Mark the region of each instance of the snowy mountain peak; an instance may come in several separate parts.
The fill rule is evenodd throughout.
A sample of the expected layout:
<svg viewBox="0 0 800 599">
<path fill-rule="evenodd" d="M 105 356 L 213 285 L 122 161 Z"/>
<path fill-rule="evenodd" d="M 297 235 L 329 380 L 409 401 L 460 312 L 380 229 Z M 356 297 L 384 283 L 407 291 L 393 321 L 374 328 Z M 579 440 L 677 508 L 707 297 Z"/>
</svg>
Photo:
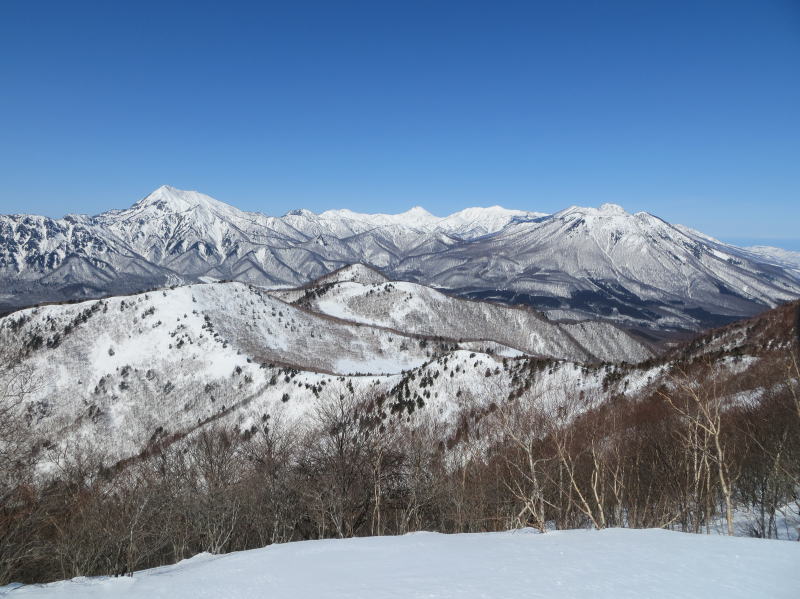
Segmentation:
<svg viewBox="0 0 800 599">
<path fill-rule="evenodd" d="M 592 207 L 580 206 L 574 205 L 555 214 L 554 218 L 577 217 L 598 217 L 602 218 L 625 217 L 632 216 L 620 205 L 612 203 L 603 203 L 598 208 Z"/>
<path fill-rule="evenodd" d="M 507 209 L 497 205 L 487 207 L 471 207 L 452 214 L 440 221 L 437 226 L 438 230 L 454 233 L 464 237 L 474 237 L 497 232 L 513 221 L 522 221 L 534 219 L 546 216 L 544 213 Z"/>
<path fill-rule="evenodd" d="M 295 216 L 312 217 L 316 216 L 315 213 L 307 209 L 301 209 L 294 209 L 287 212 L 284 216 Z"/>
<path fill-rule="evenodd" d="M 323 276 L 310 284 L 311 287 L 333 283 L 350 282 L 359 283 L 365 285 L 370 285 L 381 284 L 390 280 L 375 269 L 360 263 L 356 263 L 341 268 Z"/>
<path fill-rule="evenodd" d="M 502 214 L 504 215 L 513 214 L 517 215 L 526 213 L 524 211 L 507 209 L 499 205 L 495 205 L 487 207 L 470 207 L 452 214 L 449 218 L 457 216 L 472 217 L 477 217 L 492 214 Z"/>
<path fill-rule="evenodd" d="M 612 203 L 603 203 L 599 208 L 599 212 L 603 214 L 608 214 L 625 215 L 629 214 L 620 205 Z"/>
<path fill-rule="evenodd" d="M 209 196 L 196 191 L 183 190 L 167 185 L 162 185 L 154 191 L 134 205 L 131 209 L 141 209 L 152 208 L 167 213 L 185 212 L 199 207 L 216 211 L 228 212 L 236 209 L 232 206 L 219 201 Z"/>
<path fill-rule="evenodd" d="M 347 209 L 335 210 L 329 210 L 320 214 L 320 217 L 327 220 L 334 219 L 348 219 L 367 223 L 373 226 L 388 226 L 397 225 L 425 230 L 430 230 L 442 219 L 433 215 L 423 208 L 416 206 L 404 212 L 397 214 L 372 214 L 358 213 Z"/>
<path fill-rule="evenodd" d="M 404 216 L 420 218 L 437 218 L 424 208 L 420 206 L 415 206 L 405 212 L 400 214 L 400 216 Z"/>
</svg>

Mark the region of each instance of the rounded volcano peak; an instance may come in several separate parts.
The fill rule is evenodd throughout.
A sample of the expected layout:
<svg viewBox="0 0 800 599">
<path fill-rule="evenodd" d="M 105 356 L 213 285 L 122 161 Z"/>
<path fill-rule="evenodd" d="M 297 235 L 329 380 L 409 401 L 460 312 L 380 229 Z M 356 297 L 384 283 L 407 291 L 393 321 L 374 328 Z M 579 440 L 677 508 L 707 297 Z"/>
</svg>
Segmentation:
<svg viewBox="0 0 800 599">
<path fill-rule="evenodd" d="M 627 213 L 621 205 L 613 203 L 604 203 L 599 206 L 598 212 L 602 214 L 615 215 L 627 215 Z"/>
<path fill-rule="evenodd" d="M 411 208 L 402 214 L 413 216 L 433 216 L 431 213 L 421 206 L 418 205 Z"/>
<path fill-rule="evenodd" d="M 195 191 L 183 190 L 167 185 L 162 185 L 132 207 L 137 208 L 153 208 L 165 212 L 183 212 L 200 207 L 218 211 L 222 210 L 226 212 L 236 209 L 231 206 L 202 193 Z"/>
<path fill-rule="evenodd" d="M 603 203 L 598 208 L 581 206 L 574 205 L 553 215 L 554 218 L 564 218 L 568 219 L 579 218 L 589 218 L 598 217 L 604 219 L 618 217 L 626 217 L 631 216 L 622 206 L 612 203 Z"/>
</svg>

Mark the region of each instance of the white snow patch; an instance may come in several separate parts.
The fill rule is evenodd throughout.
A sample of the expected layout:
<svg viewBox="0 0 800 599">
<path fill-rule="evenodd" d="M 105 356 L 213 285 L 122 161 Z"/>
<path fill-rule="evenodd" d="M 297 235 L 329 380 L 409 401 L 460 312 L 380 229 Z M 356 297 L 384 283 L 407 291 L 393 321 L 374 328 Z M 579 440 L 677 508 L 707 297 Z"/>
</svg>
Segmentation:
<svg viewBox="0 0 800 599">
<path fill-rule="evenodd" d="M 374 373 L 387 374 L 395 374 L 421 366 L 425 361 L 424 359 L 408 360 L 404 362 L 389 358 L 380 358 L 376 357 L 363 360 L 341 359 L 335 363 L 335 371 L 344 374 Z"/>
</svg>

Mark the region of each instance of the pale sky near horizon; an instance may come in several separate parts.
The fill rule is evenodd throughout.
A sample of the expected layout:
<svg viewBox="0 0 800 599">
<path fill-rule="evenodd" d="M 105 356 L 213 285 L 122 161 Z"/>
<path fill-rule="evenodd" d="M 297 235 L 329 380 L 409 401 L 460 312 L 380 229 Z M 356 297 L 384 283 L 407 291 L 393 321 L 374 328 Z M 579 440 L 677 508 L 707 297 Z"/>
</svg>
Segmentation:
<svg viewBox="0 0 800 599">
<path fill-rule="evenodd" d="M 732 242 L 769 242 L 800 251 L 800 3 L 795 0 L 488 2 L 394 2 L 192 3 L 25 2 L 11 0 L 0 7 L 0 213 L 95 213 L 128 206 L 162 184 L 201 191 L 243 209 L 278 215 L 296 207 L 399 213 L 417 204 L 440 216 L 475 204 L 551 212 L 576 204 L 618 203 L 631 212 L 643 210 Z"/>
</svg>

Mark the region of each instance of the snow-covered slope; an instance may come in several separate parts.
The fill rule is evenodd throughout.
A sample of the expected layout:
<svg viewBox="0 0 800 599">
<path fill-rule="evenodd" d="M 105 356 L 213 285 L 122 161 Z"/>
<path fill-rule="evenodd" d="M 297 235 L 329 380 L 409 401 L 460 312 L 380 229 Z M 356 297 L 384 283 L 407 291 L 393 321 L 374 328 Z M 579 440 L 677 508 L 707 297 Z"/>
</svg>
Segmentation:
<svg viewBox="0 0 800 599">
<path fill-rule="evenodd" d="M 84 363 L 99 372 L 128 364 L 147 364 L 189 345 L 196 346 L 180 355 L 180 360 L 201 360 L 196 366 L 199 370 L 225 372 L 243 361 L 232 357 L 243 352 L 258 362 L 289 364 L 295 367 L 326 372 L 347 373 L 344 362 L 371 363 L 380 359 L 385 370 L 372 368 L 370 372 L 397 372 L 425 361 L 427 353 L 412 349 L 399 349 L 400 345 L 411 346 L 410 340 L 381 330 L 324 317 L 286 304 L 253 287 L 238 283 L 185 285 L 174 289 L 73 304 L 48 306 L 20 311 L 0 322 L 0 334 L 6 344 L 17 344 L 25 348 L 46 347 L 52 351 L 48 359 L 53 368 L 62 369 L 75 362 Z M 38 372 L 47 372 L 48 364 L 39 364 Z"/>
<path fill-rule="evenodd" d="M 409 257 L 394 270 L 396 278 L 417 280 L 426 284 L 440 286 L 475 297 L 527 301 L 549 308 L 548 312 L 557 317 L 601 316 L 628 323 L 654 323 L 661 327 L 678 326 L 693 328 L 714 322 L 724 322 L 797 297 L 800 290 L 800 281 L 785 269 L 753 259 L 753 255 L 669 224 L 647 213 L 628 214 L 618 205 L 606 204 L 597 209 L 574 207 L 537 221 L 513 223 L 496 234 L 457 246 L 441 254 Z"/>
<path fill-rule="evenodd" d="M 425 363 L 436 349 L 414 337 L 340 321 L 293 307 L 239 282 L 188 286 L 138 295 L 23 310 L 0 320 L 0 343 L 34 373 L 37 384 L 29 408 L 39 433 L 67 442 L 66 430 L 98 444 L 106 434 L 114 439 L 117 458 L 137 453 L 155 429 L 183 430 L 260 396 L 270 406 L 294 396 L 298 371 L 306 370 L 304 395 L 309 398 L 320 392 L 315 386 L 335 381 L 335 377 L 316 373 L 397 373 Z"/>
<path fill-rule="evenodd" d="M 743 249 L 748 252 L 767 262 L 774 264 L 781 267 L 790 269 L 796 272 L 800 277 L 800 251 L 793 251 L 770 246 L 751 246 Z"/>
<path fill-rule="evenodd" d="M 483 345 L 446 340 L 435 341 L 421 336 L 336 319 L 285 303 L 252 286 L 233 282 L 194 285 L 66 305 L 52 305 L 22 310 L 0 320 L 0 343 L 9 355 L 18 356 L 22 367 L 35 374 L 35 389 L 24 408 L 31 417 L 36 437 L 70 445 L 80 439 L 109 450 L 115 460 L 139 453 L 154 432 L 185 432 L 217 418 L 230 417 L 245 430 L 262 415 L 292 401 L 289 408 L 299 417 L 309 406 L 304 404 L 346 385 L 349 392 L 377 386 L 386 394 L 407 372 L 451 351 L 483 349 L 510 356 L 520 353 L 490 340 Z"/>
<path fill-rule="evenodd" d="M 764 371 L 755 376 L 762 354 L 769 364 L 784 355 L 796 337 L 797 305 L 790 305 L 703 338 L 662 358 L 654 358 L 638 366 L 586 362 L 583 351 L 634 352 L 638 346 L 622 333 L 615 337 L 609 326 L 586 322 L 564 330 L 527 312 L 457 300 L 414 286 L 408 287 L 432 309 L 440 311 L 442 324 L 465 339 L 478 329 L 497 335 L 497 339 L 467 341 L 414 335 L 385 327 L 350 322 L 277 300 L 261 290 L 238 282 L 186 286 L 129 296 L 27 309 L 0 319 L 0 343 L 6 353 L 19 356 L 19 366 L 33 373 L 34 389 L 21 407 L 31 425 L 32 441 L 46 442 L 54 450 L 88 444 L 113 461 L 139 454 L 157 439 L 186 435 L 219 421 L 244 432 L 257 425 L 266 415 L 280 413 L 293 422 L 302 422 L 310 409 L 343 393 L 379 403 L 387 415 L 408 415 L 410 427 L 420 418 L 436 420 L 444 439 L 453 434 L 462 421 L 489 410 L 496 401 L 523 395 L 557 408 L 579 396 L 584 410 L 615 397 L 635 397 L 668 382 L 671 365 L 678 360 L 691 365 L 697 356 L 712 354 L 719 377 L 730 379 L 739 392 L 755 392 L 774 383 Z M 362 285 L 370 299 L 381 293 L 407 293 L 401 284 Z M 397 325 L 438 326 L 435 319 L 415 322 L 398 310 Z M 524 342 L 550 353 L 548 357 L 526 356 L 517 347 Z M 475 319 L 475 328 L 466 319 L 458 330 L 458 315 Z M 533 328 L 512 334 L 509 326 Z M 574 327 L 588 327 L 582 339 Z M 357 282 L 335 284 L 346 290 Z M 620 344 L 609 351 L 603 343 Z"/>
<path fill-rule="evenodd" d="M 750 315 L 800 295 L 800 274 L 791 259 L 768 252 L 736 248 L 685 227 L 673 226 L 647 213 L 630 214 L 610 203 L 597 209 L 573 207 L 550 216 L 498 207 L 470 208 L 442 218 L 417 207 L 399 215 L 361 214 L 343 209 L 316 214 L 301 208 L 279 218 L 241 211 L 200 193 L 163 186 L 126 210 L 113 210 L 97 216 L 71 216 L 60 219 L 21 215 L 0 216 L 0 312 L 44 301 L 58 301 L 124 293 L 175 284 L 232 279 L 272 289 L 298 287 L 349 264 L 365 264 L 390 277 L 448 289 L 454 294 L 536 306 L 556 319 L 605 318 L 628 326 L 696 329 Z"/>
<path fill-rule="evenodd" d="M 387 214 L 371 214 L 357 213 L 347 209 L 333 210 L 326 211 L 320 214 L 320 218 L 333 221 L 350 220 L 365 223 L 375 227 L 398 225 L 424 230 L 430 230 L 434 228 L 440 219 L 418 205 L 403 213 L 391 215 Z"/>
<path fill-rule="evenodd" d="M 313 286 L 317 286 L 334 283 L 338 283 L 351 282 L 364 285 L 377 284 L 388 282 L 388 278 L 376 270 L 361 264 L 354 264 L 342 268 L 321 277 L 312 283 Z"/>
<path fill-rule="evenodd" d="M 530 309 L 459 299 L 414 283 L 379 281 L 373 284 L 371 279 L 359 274 L 362 268 L 344 269 L 336 280 L 324 277 L 300 296 L 291 292 L 278 292 L 279 297 L 290 299 L 294 295 L 296 303 L 312 310 L 347 320 L 385 327 L 404 332 L 456 339 L 491 340 L 517 349 L 524 353 L 583 362 L 598 361 L 619 361 L 638 362 L 652 355 L 651 351 L 623 331 L 610 324 L 597 322 L 589 323 L 563 324 L 552 322 Z"/>
<path fill-rule="evenodd" d="M 522 598 L 545 597 L 553 599 L 583 597 L 618 599 L 648 597 L 698 599 L 720 596 L 726 599 L 768 597 L 776 599 L 795 597 L 800 580 L 800 543 L 717 536 L 696 535 L 658 530 L 609 529 L 600 531 L 571 530 L 538 534 L 525 529 L 512 532 L 444 535 L 433 533 L 416 533 L 399 537 L 380 537 L 296 542 L 224 555 L 202 554 L 174 565 L 134 573 L 132 577 L 81 578 L 52 584 L 0 589 L 0 595 L 30 599 L 86 598 L 139 599 L 160 597 L 196 599 L 209 598 L 249 599 L 259 597 L 314 599 L 329 597 L 377 599 L 400 597 Z"/>
</svg>

